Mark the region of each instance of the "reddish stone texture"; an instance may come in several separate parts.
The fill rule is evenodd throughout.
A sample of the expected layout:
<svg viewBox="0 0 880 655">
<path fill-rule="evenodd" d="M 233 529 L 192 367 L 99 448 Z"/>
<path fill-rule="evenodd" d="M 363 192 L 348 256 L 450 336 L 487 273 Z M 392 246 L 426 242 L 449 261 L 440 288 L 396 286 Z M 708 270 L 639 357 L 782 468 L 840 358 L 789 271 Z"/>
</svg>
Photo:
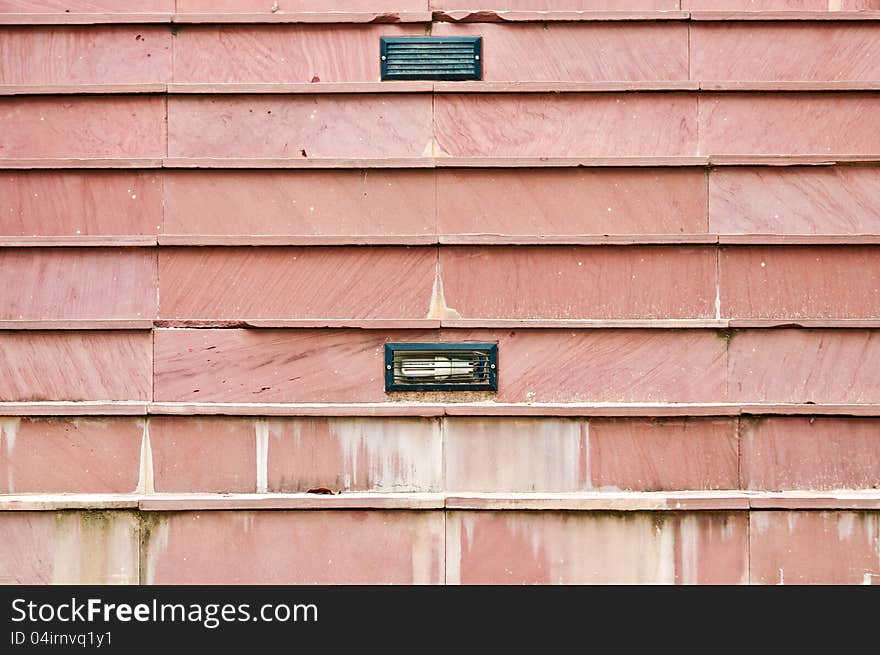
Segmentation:
<svg viewBox="0 0 880 655">
<path fill-rule="evenodd" d="M 490 0 L 480 2 L 478 6 L 483 10 L 500 11 L 621 11 L 646 10 L 679 10 L 679 2 L 675 0 Z M 433 10 L 473 10 L 477 4 L 474 0 L 430 0 L 430 5 Z"/>
<path fill-rule="evenodd" d="M 522 169 L 474 170 L 454 169 L 437 171 L 437 208 L 440 234 L 483 234 L 549 236 L 557 235 L 654 234 L 706 233 L 706 173 L 698 169 L 592 169 Z"/>
<path fill-rule="evenodd" d="M 513 26 L 502 24 L 473 23 L 469 24 L 441 23 L 432 26 L 432 36 L 482 36 L 486 56 L 482 67 L 484 81 L 544 82 L 553 81 L 680 81 L 688 79 L 688 29 L 686 24 L 636 23 L 621 24 L 605 23 L 561 23 L 551 24 L 529 23 Z"/>
<path fill-rule="evenodd" d="M 297 12 L 376 12 L 391 13 L 401 11 L 427 11 L 427 0 L 341 0 L 284 0 L 282 12 L 290 13 Z M 273 3 L 262 0 L 177 0 L 177 12 L 182 14 L 191 13 L 262 13 L 273 16 Z"/>
<path fill-rule="evenodd" d="M 155 399 L 161 401 L 214 402 L 376 402 L 401 398 L 400 394 L 384 394 L 384 341 L 498 341 L 500 368 L 498 402 L 716 402 L 724 395 L 725 341 L 709 330 L 540 330 L 496 331 L 445 330 L 441 332 L 400 331 L 390 332 L 339 330 L 160 330 L 155 330 Z M 449 394 L 432 394 L 431 400 L 442 402 Z"/>
<path fill-rule="evenodd" d="M 139 580 L 139 526 L 133 513 L 117 511 L 105 512 L 92 510 L 84 512 L 71 511 L 0 512 L 0 533 L 4 534 L 0 548 L 0 584 L 137 584 Z"/>
<path fill-rule="evenodd" d="M 172 34 L 166 26 L 96 26 L 54 27 L 0 28 L 0 49 L 5 54 L 0 63 L 0 84 L 33 85 L 133 84 L 165 83 L 171 79 L 171 52 Z"/>
<path fill-rule="evenodd" d="M 842 167 L 742 168 L 717 168 L 709 176 L 709 231 L 721 233 L 784 234 L 880 234 L 880 169 L 872 166 Z"/>
<path fill-rule="evenodd" d="M 213 26 L 192 26 L 180 31 L 174 43 L 174 83 L 303 83 L 376 82 L 380 80 L 379 38 L 383 36 L 424 36 L 423 25 L 332 25 Z"/>
<path fill-rule="evenodd" d="M 716 252 L 710 248 L 644 247 L 497 246 L 493 247 L 445 247 L 440 249 L 440 269 L 446 304 L 463 318 L 572 319 L 590 319 L 709 318 L 715 316 L 716 274 Z"/>
<path fill-rule="evenodd" d="M 880 488 L 880 422 L 876 419 L 813 417 L 773 417 L 765 419 L 741 419 L 743 484 L 749 489 L 774 491 L 810 489 L 859 489 Z"/>
<path fill-rule="evenodd" d="M 580 419 L 481 417 L 446 417 L 444 421 L 444 449 L 446 489 L 453 492 L 576 492 L 592 489 L 650 491 L 724 489 L 738 489 L 738 451 L 735 422 L 731 419 L 644 420 L 640 419 Z"/>
<path fill-rule="evenodd" d="M 710 582 L 720 584 L 740 583 L 747 579 L 748 568 L 746 516 L 737 514 L 715 515 L 707 513 L 691 514 L 685 519 L 665 513 L 539 512 L 450 512 L 447 521 L 447 583 L 471 584 L 646 584 Z"/>
<path fill-rule="evenodd" d="M 880 576 L 880 519 L 877 512 L 775 511 L 760 512 L 751 513 L 750 540 L 750 579 L 753 584 L 876 584 Z"/>
<path fill-rule="evenodd" d="M 873 10 L 880 9 L 880 5 L 877 0 L 842 0 L 838 3 L 833 3 L 828 0 L 681 0 L 681 10 L 706 11 L 742 12 L 779 11 L 818 11 L 823 12 L 841 10 L 847 11 L 860 10 Z M 838 5 L 838 9 L 833 9 L 834 4 Z"/>
<path fill-rule="evenodd" d="M 435 188 L 433 171 L 408 170 L 258 171 L 178 171 L 165 172 L 165 233 L 177 235 L 303 235 L 307 236 L 430 235 L 435 234 Z"/>
<path fill-rule="evenodd" d="M 723 585 L 748 583 L 749 516 L 744 512 L 701 512 L 694 513 L 674 513 L 667 518 L 675 527 L 675 583 L 680 584 Z"/>
<path fill-rule="evenodd" d="M 12 418 L 0 419 L 0 491 L 11 494 L 30 493 L 129 493 L 135 491 L 139 476 L 141 443 L 144 427 L 143 420 L 131 418 Z"/>
<path fill-rule="evenodd" d="M 154 487 L 156 492 L 190 492 L 243 493 L 256 491 L 256 439 L 253 421 L 214 417 L 152 417 L 149 423 Z"/>
<path fill-rule="evenodd" d="M 776 247 L 723 248 L 720 252 L 720 287 L 721 315 L 734 318 L 874 318 L 880 316 L 880 249 L 870 246 Z"/>
<path fill-rule="evenodd" d="M 780 403 L 880 403 L 880 333 L 868 330 L 829 330 L 781 329 L 777 330 L 749 330 L 735 333 L 729 344 L 729 374 L 727 400 L 731 402 Z"/>
<path fill-rule="evenodd" d="M 0 368 L 4 373 L 0 378 L 0 401 L 133 400 L 149 400 L 151 395 L 151 365 L 152 355 L 151 336 L 149 332 L 118 331 L 83 331 L 79 332 L 31 331 L 0 331 Z"/>
<path fill-rule="evenodd" d="M 446 417 L 443 424 L 445 481 L 446 489 L 453 492 L 575 492 L 591 489 L 591 482 L 588 476 L 589 454 L 589 428 L 586 421 L 554 418 Z"/>
<path fill-rule="evenodd" d="M 329 95 L 272 97 L 264 95 L 222 96 L 174 96 L 168 98 L 168 153 L 171 158 L 288 158 L 302 160 L 313 158 L 360 158 L 419 157 L 430 151 L 432 116 L 430 95 L 398 94 L 391 99 L 381 95 Z"/>
<path fill-rule="evenodd" d="M 268 458 L 267 475 L 268 492 L 305 492 L 311 489 L 323 487 L 336 491 L 392 491 L 433 492 L 442 490 L 442 449 L 440 424 L 437 419 L 415 418 L 335 418 L 272 419 L 256 422 L 257 435 L 266 434 Z"/>
<path fill-rule="evenodd" d="M 691 26 L 691 79 L 706 81 L 876 81 L 880 76 L 880 41 L 873 26 L 848 24 L 744 23 L 698 23 Z"/>
<path fill-rule="evenodd" d="M 443 580 L 444 542 L 444 518 L 442 512 L 362 510 L 333 510 L 329 511 L 265 511 L 179 512 L 158 516 L 145 547 L 145 569 L 143 577 L 148 584 L 435 584 Z"/>
<path fill-rule="evenodd" d="M 0 0 L 0 13 L 69 13 L 73 14 L 84 13 L 133 13 L 174 12 L 174 0 Z"/>
<path fill-rule="evenodd" d="M 5 125 L 0 135 L 0 159 L 81 158 L 159 158 L 165 155 L 166 126 L 165 121 L 165 98 L 157 96 L 135 97 L 120 96 L 72 97 L 8 97 L 0 99 L 0 124 Z"/>
<path fill-rule="evenodd" d="M 816 93 L 785 93 L 771 94 L 735 93 L 735 94 L 701 94 L 699 105 L 700 153 L 708 155 L 872 155 L 880 153 L 880 131 L 874 130 L 871 118 L 880 111 L 880 98 L 877 94 L 861 93 L 824 94 Z"/>
<path fill-rule="evenodd" d="M 0 271 L 15 277 L 16 285 L 0 285 L 0 320 L 31 320 L 154 319 L 156 312 L 156 253 L 152 250 L 136 248 L 71 249 L 67 248 L 0 248 Z"/>
<path fill-rule="evenodd" d="M 701 490 L 708 489 L 739 489 L 738 468 L 738 442 L 735 423 L 732 419 L 684 419 L 662 420 L 624 419 L 600 419 L 589 421 L 589 440 L 590 450 L 588 471 L 593 487 L 641 491 Z"/>
<path fill-rule="evenodd" d="M 458 157 L 663 157 L 697 155 L 697 109 L 695 96 L 678 93 L 652 94 L 637 93 L 611 94 L 439 94 L 434 97 L 435 138 L 442 155 Z"/>
<path fill-rule="evenodd" d="M 436 272 L 436 248 L 399 248 L 391 247 L 351 248 L 310 248 L 212 249 L 163 249 L 159 258 L 160 313 L 161 318 L 216 319 L 285 318 L 425 318 L 428 314 Z"/>
<path fill-rule="evenodd" d="M 162 178 L 155 173 L 120 171 L 8 171 L 0 175 L 0 236 L 86 236 L 155 235 L 160 231 L 162 222 Z"/>
</svg>

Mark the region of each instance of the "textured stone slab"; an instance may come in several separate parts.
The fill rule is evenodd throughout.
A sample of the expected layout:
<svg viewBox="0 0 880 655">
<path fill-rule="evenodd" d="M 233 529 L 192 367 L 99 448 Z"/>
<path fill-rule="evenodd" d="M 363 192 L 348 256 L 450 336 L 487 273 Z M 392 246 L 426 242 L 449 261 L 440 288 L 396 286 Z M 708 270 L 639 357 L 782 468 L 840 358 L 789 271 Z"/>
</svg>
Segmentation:
<svg viewBox="0 0 880 655">
<path fill-rule="evenodd" d="M 610 94 L 439 94 L 434 97 L 434 131 L 438 156 L 499 158 L 508 157 L 669 157 L 698 155 L 696 96 L 679 93 L 657 94 Z"/>
<path fill-rule="evenodd" d="M 160 317 L 194 319 L 302 318 L 411 319 L 428 317 L 436 274 L 436 248 L 400 248 L 375 246 L 368 248 L 322 248 L 162 249 L 159 259 Z"/>
<path fill-rule="evenodd" d="M 589 422 L 589 474 L 593 487 L 646 491 L 738 489 L 738 441 L 735 422 L 731 419 L 686 419 L 594 419 Z"/>
<path fill-rule="evenodd" d="M 198 96 L 173 96 L 168 99 L 168 156 L 176 158 L 279 158 L 301 160 L 333 158 L 364 158 L 375 159 L 430 156 L 432 98 L 426 95 L 396 94 L 392 98 L 374 95 L 353 95 L 339 94 L 316 96 L 244 96 L 224 97 Z"/>
<path fill-rule="evenodd" d="M 5 159 L 98 158 L 151 158 L 164 156 L 166 135 L 165 114 L 165 98 L 156 96 L 133 97 L 72 97 L 59 99 L 34 96 L 0 98 L 0 124 L 5 125 L 0 135 L 0 164 Z"/>
<path fill-rule="evenodd" d="M 147 249 L 131 248 L 97 249 L 82 249 L 0 248 L 0 274 L 17 282 L 13 285 L 0 285 L 0 320 L 42 321 L 48 320 L 153 319 L 156 314 L 156 252 Z"/>
<path fill-rule="evenodd" d="M 876 512 L 775 511 L 752 513 L 750 519 L 750 580 L 754 584 L 876 584 L 880 574 L 880 521 Z"/>
<path fill-rule="evenodd" d="M 521 169 L 509 170 L 452 169 L 436 171 L 439 234 L 533 235 L 542 238 L 558 235 L 611 235 L 694 234 L 706 232 L 706 173 L 698 169 L 654 170 L 626 169 Z"/>
<path fill-rule="evenodd" d="M 181 30 L 175 41 L 174 83 L 316 83 L 375 82 L 380 80 L 379 38 L 383 36 L 423 36 L 425 31 L 421 25 L 347 25 L 337 25 L 195 26 Z"/>
<path fill-rule="evenodd" d="M 486 82 L 618 81 L 646 81 L 653 80 L 682 81 L 688 79 L 688 34 L 686 24 L 640 23 L 615 24 L 611 23 L 529 23 L 513 27 L 504 24 L 482 23 L 440 23 L 432 27 L 432 36 L 481 36 L 485 53 L 482 78 Z"/>
<path fill-rule="evenodd" d="M 711 155 L 877 155 L 880 151 L 880 132 L 872 128 L 872 119 L 880 110 L 880 95 L 868 93 L 842 93 L 838 94 L 802 93 L 757 94 L 751 93 L 718 94 L 708 93 L 700 96 L 699 113 L 700 154 Z"/>
<path fill-rule="evenodd" d="M 625 516 L 611 513 L 516 512 L 462 512 L 449 512 L 447 522 L 447 582 L 454 584 L 628 584 L 697 583 L 733 584 L 746 582 L 748 578 L 748 519 L 745 513 L 726 513 L 677 516 L 672 514 L 640 513 Z"/>
<path fill-rule="evenodd" d="M 807 417 L 795 417 L 781 418 L 772 417 L 764 419 L 741 419 L 743 485 L 750 489 L 763 490 L 834 489 L 880 489 L 880 421 L 874 419 Z"/>
<path fill-rule="evenodd" d="M 880 332 L 872 330 L 773 329 L 735 332 L 729 346 L 728 400 L 733 402 L 810 403 L 880 403 Z"/>
<path fill-rule="evenodd" d="M 0 84 L 29 85 L 128 84 L 150 84 L 170 81 L 172 35 L 166 26 L 125 26 L 0 28 L 0 49 L 5 53 L 0 63 Z"/>
<path fill-rule="evenodd" d="M 0 368 L 4 373 L 0 378 L 0 401 L 127 400 L 149 400 L 151 396 L 151 374 L 152 346 L 150 333 L 122 331 L 56 332 L 49 331 L 41 332 L 9 331 L 0 333 Z"/>
<path fill-rule="evenodd" d="M 880 249 L 873 246 L 830 246 L 816 247 L 804 246 L 727 247 L 720 250 L 720 297 L 721 315 L 733 318 L 805 318 L 866 319 L 880 316 Z"/>
<path fill-rule="evenodd" d="M 764 23 L 696 23 L 690 30 L 691 79 L 721 81 L 859 81 L 872 82 L 880 79 L 880 36 L 873 25 L 824 23 L 789 24 Z"/>
<path fill-rule="evenodd" d="M 131 418 L 102 419 L 98 418 L 5 418 L 0 420 L 0 491 L 5 494 L 22 493 L 125 493 L 134 491 L 138 484 L 141 444 L 144 428 L 143 420 Z"/>
<path fill-rule="evenodd" d="M 442 491 L 443 483 L 442 463 L 443 447 L 440 424 L 436 419 L 410 418 L 303 418 L 299 419 L 273 419 L 256 422 L 256 438 L 265 440 L 267 452 L 267 483 L 269 492 L 305 492 L 311 489 L 323 487 L 336 491 L 428 492 Z"/>
<path fill-rule="evenodd" d="M 718 233 L 839 235 L 880 234 L 880 168 L 872 166 L 845 166 L 847 167 L 737 168 L 715 169 L 709 176 L 709 231 Z"/>
<path fill-rule="evenodd" d="M 433 171 L 404 170 L 264 171 L 177 171 L 164 172 L 165 196 L 165 233 L 176 235 L 313 235 L 317 236 L 382 235 L 435 235 L 435 185 Z"/>
<path fill-rule="evenodd" d="M 653 491 L 703 489 L 738 489 L 737 441 L 734 421 L 729 419 L 685 420 L 596 419 L 592 420 L 545 418 L 483 418 L 449 417 L 444 420 L 445 478 L 449 491 L 506 492 L 577 492 L 591 489 Z"/>
<path fill-rule="evenodd" d="M 216 492 L 229 493 L 257 491 L 257 441 L 252 421 L 230 419 L 215 417 L 151 417 L 150 426 L 151 464 L 155 492 Z"/>
<path fill-rule="evenodd" d="M 711 318 L 715 316 L 716 274 L 716 252 L 711 248 L 606 246 L 596 247 L 561 246 L 495 246 L 491 247 L 444 247 L 440 249 L 440 271 L 446 305 L 464 318 L 571 319 L 654 319 Z"/>
<path fill-rule="evenodd" d="M 385 341 L 498 341 L 500 368 L 498 402 L 658 402 L 713 402 L 724 396 L 725 341 L 712 331 L 613 330 L 603 331 L 535 330 L 508 331 L 446 330 L 439 333 L 414 331 L 386 332 L 339 330 L 260 330 L 154 330 L 156 359 L 154 380 L 156 401 L 186 402 L 375 402 L 413 399 L 383 392 L 383 345 Z M 432 402 L 447 401 L 462 394 L 430 394 Z"/>
<path fill-rule="evenodd" d="M 361 510 L 336 510 L 301 512 L 271 511 L 180 512 L 157 517 L 145 545 L 145 582 L 152 584 L 434 584 L 442 582 L 444 555 L 444 518 L 442 512 Z"/>
<path fill-rule="evenodd" d="M 0 533 L 4 534 L 0 546 L 0 584 L 137 584 L 139 580 L 139 526 L 133 513 L 118 511 L 94 511 L 26 512 L 0 512 Z"/>
<path fill-rule="evenodd" d="M 0 177 L 0 236 L 63 236 L 80 237 L 110 235 L 155 235 L 160 231 L 162 220 L 162 178 L 151 172 L 107 171 L 5 171 Z"/>
</svg>

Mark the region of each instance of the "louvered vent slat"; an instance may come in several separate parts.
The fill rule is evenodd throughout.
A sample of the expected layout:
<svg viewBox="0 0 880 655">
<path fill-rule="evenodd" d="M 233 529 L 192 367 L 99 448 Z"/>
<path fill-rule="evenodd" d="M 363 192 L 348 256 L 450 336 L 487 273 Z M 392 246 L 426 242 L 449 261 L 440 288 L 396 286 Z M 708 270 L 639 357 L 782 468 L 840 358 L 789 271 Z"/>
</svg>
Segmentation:
<svg viewBox="0 0 880 655">
<path fill-rule="evenodd" d="M 382 80 L 481 80 L 481 58 L 482 42 L 481 37 L 381 37 L 380 42 L 381 74 Z"/>
</svg>

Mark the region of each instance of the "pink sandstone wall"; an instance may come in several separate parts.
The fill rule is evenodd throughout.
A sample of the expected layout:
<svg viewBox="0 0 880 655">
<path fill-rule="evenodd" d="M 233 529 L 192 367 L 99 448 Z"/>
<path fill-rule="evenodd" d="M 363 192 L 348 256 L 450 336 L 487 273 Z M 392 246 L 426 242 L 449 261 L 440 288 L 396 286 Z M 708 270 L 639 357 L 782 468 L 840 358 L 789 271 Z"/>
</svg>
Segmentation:
<svg viewBox="0 0 880 655">
<path fill-rule="evenodd" d="M 880 584 L 880 64 L 880 3 L 876 0 L 345 0 L 149 0 L 0 0 L 0 273 L 0 583 L 481 583 Z M 398 341 L 498 341 L 499 392 L 387 394 L 383 387 L 383 344 Z M 379 82 L 378 38 L 426 34 L 483 37 L 484 77 L 480 82 Z"/>
</svg>

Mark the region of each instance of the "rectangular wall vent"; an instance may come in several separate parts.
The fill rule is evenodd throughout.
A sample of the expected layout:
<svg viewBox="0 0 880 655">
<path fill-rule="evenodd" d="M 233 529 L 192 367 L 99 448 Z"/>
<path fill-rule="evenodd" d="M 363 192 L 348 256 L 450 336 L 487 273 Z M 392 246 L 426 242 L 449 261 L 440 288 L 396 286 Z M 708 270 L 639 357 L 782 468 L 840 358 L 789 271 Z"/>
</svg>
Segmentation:
<svg viewBox="0 0 880 655">
<path fill-rule="evenodd" d="M 497 390 L 497 343 L 385 343 L 385 391 L 442 391 L 459 390 L 464 391 Z"/>
<path fill-rule="evenodd" d="M 380 37 L 381 80 L 481 80 L 482 37 Z"/>
</svg>

